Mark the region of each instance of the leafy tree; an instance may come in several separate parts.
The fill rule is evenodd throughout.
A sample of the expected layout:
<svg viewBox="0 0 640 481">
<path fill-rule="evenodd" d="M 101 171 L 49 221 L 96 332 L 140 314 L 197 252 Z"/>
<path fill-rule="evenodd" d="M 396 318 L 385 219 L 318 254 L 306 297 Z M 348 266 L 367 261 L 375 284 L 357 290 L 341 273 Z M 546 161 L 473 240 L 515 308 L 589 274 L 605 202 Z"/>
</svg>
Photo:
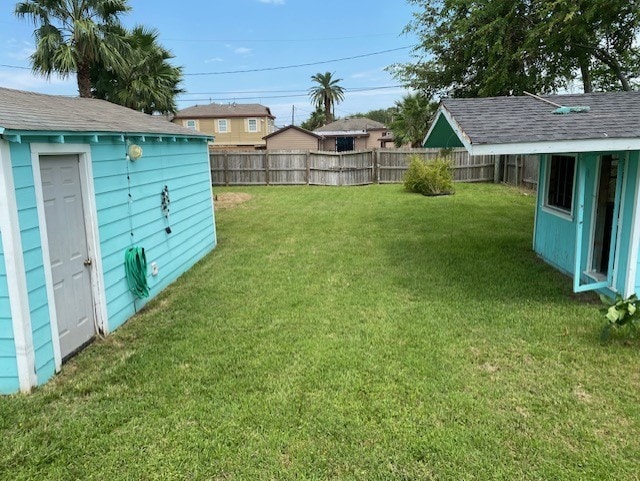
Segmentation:
<svg viewBox="0 0 640 481">
<path fill-rule="evenodd" d="M 158 44 L 158 32 L 154 29 L 148 29 L 138 26 L 129 32 L 122 29 L 122 34 L 130 47 L 131 53 L 127 63 L 123 69 L 118 70 L 110 69 L 101 62 L 95 63 L 91 70 L 91 78 L 94 96 L 150 114 L 154 112 L 172 113 L 177 110 L 175 96 L 184 91 L 179 88 L 182 77 L 182 68 L 171 65 L 168 60 L 174 57 L 170 52 Z"/>
<path fill-rule="evenodd" d="M 119 17 L 130 10 L 126 0 L 27 0 L 16 4 L 15 13 L 19 18 L 29 18 L 36 27 L 34 34 L 36 41 L 36 50 L 31 57 L 33 71 L 48 78 L 55 72 L 64 77 L 76 72 L 80 97 L 91 97 L 90 69 L 97 61 L 115 70 L 121 69 L 126 63 L 127 44 L 119 33 Z"/>
<path fill-rule="evenodd" d="M 381 123 L 388 126 L 394 119 L 397 112 L 397 107 L 393 106 L 385 109 L 378 109 L 370 111 L 363 113 L 356 113 L 351 117 L 364 117 Z"/>
<path fill-rule="evenodd" d="M 460 97 L 521 94 L 523 90 L 543 92 L 555 91 L 564 86 L 579 73 L 587 92 L 594 84 L 605 85 L 615 78 L 623 90 L 630 87 L 629 77 L 637 73 L 637 63 L 633 74 L 634 62 L 638 58 L 637 39 L 640 32 L 640 0 L 578 0 L 574 2 L 551 0 L 479 0 L 472 2 L 465 0 L 407 0 L 420 8 L 412 22 L 405 28 L 406 32 L 415 32 L 421 41 L 415 51 L 416 63 L 395 65 L 389 68 L 395 76 L 409 86 L 428 95 L 452 95 Z"/>
<path fill-rule="evenodd" d="M 539 2 L 540 18 L 544 19 L 531 32 L 531 38 L 540 37 L 546 50 L 554 52 L 564 61 L 579 70 L 585 92 L 590 92 L 595 88 L 605 90 L 616 89 L 631 90 L 633 77 L 638 77 L 638 62 L 640 55 L 637 40 L 640 33 L 640 0 L 579 0 L 571 2 L 561 2 L 545 0 Z"/>
<path fill-rule="evenodd" d="M 325 112 L 320 109 L 316 109 L 307 120 L 301 123 L 301 127 L 307 130 L 312 131 L 326 124 Z"/>
<path fill-rule="evenodd" d="M 324 108 L 325 122 L 330 124 L 333 120 L 332 110 L 335 104 L 344 100 L 344 88 L 337 84 L 343 79 L 334 79 L 332 73 L 328 72 L 324 73 L 318 73 L 312 76 L 310 79 L 318 84 L 309 89 L 309 95 L 313 104 L 318 110 Z"/>
<path fill-rule="evenodd" d="M 437 108 L 437 103 L 431 101 L 422 94 L 417 93 L 404 96 L 402 100 L 396 102 L 397 112 L 396 117 L 390 126 L 395 138 L 394 142 L 397 147 L 410 143 L 412 147 L 420 147 L 425 136 L 429 128 L 431 119 Z"/>
</svg>

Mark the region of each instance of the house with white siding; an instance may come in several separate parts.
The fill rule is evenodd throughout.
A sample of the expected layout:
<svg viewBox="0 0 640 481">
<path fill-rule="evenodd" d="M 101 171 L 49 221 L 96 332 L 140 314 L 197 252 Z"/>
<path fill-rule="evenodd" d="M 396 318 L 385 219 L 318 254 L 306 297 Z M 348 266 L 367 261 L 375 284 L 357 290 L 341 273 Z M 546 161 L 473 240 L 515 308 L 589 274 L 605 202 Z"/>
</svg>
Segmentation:
<svg viewBox="0 0 640 481">
<path fill-rule="evenodd" d="M 86 345 L 98 334 L 105 335 L 122 325 L 144 305 L 217 245 L 208 154 L 211 136 L 101 100 L 52 96 L 0 88 L 0 393 L 26 392 L 44 383 L 63 368 L 63 361 Z M 144 284 L 145 296 L 128 281 L 132 268 L 135 281 Z"/>
</svg>

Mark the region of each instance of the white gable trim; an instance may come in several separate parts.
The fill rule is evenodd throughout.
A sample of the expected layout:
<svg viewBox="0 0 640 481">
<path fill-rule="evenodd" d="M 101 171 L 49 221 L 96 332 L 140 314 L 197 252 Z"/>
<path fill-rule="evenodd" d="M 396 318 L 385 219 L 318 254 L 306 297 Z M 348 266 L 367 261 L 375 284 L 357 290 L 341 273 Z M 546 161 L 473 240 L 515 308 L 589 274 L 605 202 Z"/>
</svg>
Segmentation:
<svg viewBox="0 0 640 481">
<path fill-rule="evenodd" d="M 28 393 L 37 383 L 37 378 L 35 370 L 35 357 L 28 296 L 28 291 L 15 192 L 9 145 L 7 141 L 0 139 L 0 229 L 2 233 L 2 242 L 6 266 L 7 280 L 17 365 L 20 390 Z"/>
<path fill-rule="evenodd" d="M 636 178 L 635 187 L 635 199 L 632 217 L 632 229 L 629 249 L 630 249 L 628 270 L 626 276 L 626 283 L 624 289 L 624 298 L 628 297 L 635 293 L 636 289 L 636 281 L 640 243 L 640 193 L 638 189 L 640 189 L 640 158 L 635 173 Z"/>
<path fill-rule="evenodd" d="M 448 110 L 442 106 L 438 110 L 436 116 L 432 122 L 428 131 L 422 143 L 423 146 L 431 134 L 441 116 L 445 116 L 444 117 L 466 150 L 472 155 L 482 155 L 480 154 L 471 154 L 473 146 L 472 146 L 470 138 L 466 134 Z"/>
</svg>

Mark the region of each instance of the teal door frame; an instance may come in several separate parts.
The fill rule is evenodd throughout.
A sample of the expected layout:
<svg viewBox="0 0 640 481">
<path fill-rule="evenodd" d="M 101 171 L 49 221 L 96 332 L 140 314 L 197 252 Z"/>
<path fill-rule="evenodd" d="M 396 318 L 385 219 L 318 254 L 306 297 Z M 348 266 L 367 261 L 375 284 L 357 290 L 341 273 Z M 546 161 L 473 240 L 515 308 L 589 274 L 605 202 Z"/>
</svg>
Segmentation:
<svg viewBox="0 0 640 481">
<path fill-rule="evenodd" d="M 612 287 L 617 243 L 617 239 L 619 228 L 619 216 L 622 193 L 623 178 L 624 174 L 626 157 L 621 153 L 614 153 L 618 155 L 618 168 L 616 182 L 616 187 L 614 205 L 613 220 L 611 228 L 611 240 L 609 250 L 609 254 L 606 280 L 582 283 L 581 279 L 583 271 L 582 269 L 583 247 L 585 194 L 586 190 L 586 161 L 583 157 L 579 157 L 578 161 L 577 192 L 577 212 L 575 253 L 573 279 L 573 286 L 574 292 L 583 292 Z M 592 209 L 597 208 L 594 202 Z M 589 260 L 587 255 L 587 264 L 588 266 Z M 602 154 L 598 155 L 599 160 Z"/>
</svg>

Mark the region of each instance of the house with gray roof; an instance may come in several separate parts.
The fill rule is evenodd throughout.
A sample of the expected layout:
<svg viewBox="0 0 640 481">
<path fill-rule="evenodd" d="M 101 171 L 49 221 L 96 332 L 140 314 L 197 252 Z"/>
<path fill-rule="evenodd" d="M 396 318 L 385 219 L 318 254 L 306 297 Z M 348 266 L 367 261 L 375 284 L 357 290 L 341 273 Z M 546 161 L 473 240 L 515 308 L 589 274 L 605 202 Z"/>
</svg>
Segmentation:
<svg viewBox="0 0 640 481">
<path fill-rule="evenodd" d="M 540 257 L 573 278 L 574 292 L 594 290 L 627 297 L 640 291 L 640 92 L 611 92 L 570 95 L 524 96 L 467 99 L 444 99 L 422 145 L 437 148 L 463 147 L 472 155 L 535 154 L 539 156 L 539 177 L 533 240 L 533 248 Z"/>
<path fill-rule="evenodd" d="M 178 111 L 173 118 L 172 122 L 193 130 L 215 137 L 215 142 L 210 145 L 211 150 L 242 150 L 265 149 L 267 144 L 263 138 L 276 130 L 274 122 L 275 118 L 268 107 L 258 104 L 239 104 L 235 103 L 225 104 L 212 103 L 207 105 L 195 105 Z"/>
<path fill-rule="evenodd" d="M 381 147 L 381 138 L 388 130 L 384 124 L 364 117 L 357 117 L 353 118 L 346 118 L 337 120 L 312 131 L 323 138 L 321 142 L 321 150 L 330 151 L 338 151 L 367 150 Z"/>
<path fill-rule="evenodd" d="M 0 393 L 26 392 L 44 383 L 63 368 L 63 362 L 95 338 L 115 330 L 216 245 L 208 146 L 211 136 L 103 100 L 46 95 L 0 88 Z"/>
</svg>

